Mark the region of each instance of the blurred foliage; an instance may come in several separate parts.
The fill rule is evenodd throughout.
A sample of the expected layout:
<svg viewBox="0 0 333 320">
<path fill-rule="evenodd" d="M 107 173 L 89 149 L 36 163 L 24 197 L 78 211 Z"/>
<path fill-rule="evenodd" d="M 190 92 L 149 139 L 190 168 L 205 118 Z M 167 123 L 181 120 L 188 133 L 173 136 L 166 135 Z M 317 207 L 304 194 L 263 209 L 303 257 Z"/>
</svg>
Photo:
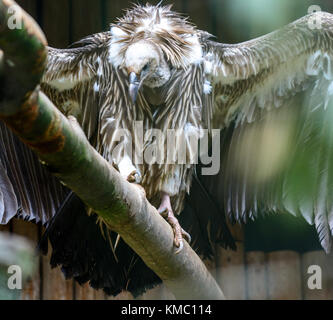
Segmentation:
<svg viewBox="0 0 333 320">
<path fill-rule="evenodd" d="M 14 265 L 20 267 L 22 272 L 22 287 L 24 284 L 36 271 L 37 264 L 38 262 L 38 258 L 34 251 L 32 243 L 24 238 L 23 237 L 11 235 L 0 231 L 0 300 L 18 300 L 21 294 L 21 289 L 9 289 L 8 284 L 8 278 L 15 274 L 8 274 L 8 267 Z"/>
<path fill-rule="evenodd" d="M 260 36 L 273 31 L 307 14 L 310 6 L 315 5 L 319 6 L 324 11 L 333 12 L 333 0 L 292 0 L 237 0 L 208 0 L 213 22 L 208 31 L 217 36 L 219 41 L 230 43 L 246 41 L 252 38 Z M 193 1 L 194 6 L 196 1 Z"/>
</svg>

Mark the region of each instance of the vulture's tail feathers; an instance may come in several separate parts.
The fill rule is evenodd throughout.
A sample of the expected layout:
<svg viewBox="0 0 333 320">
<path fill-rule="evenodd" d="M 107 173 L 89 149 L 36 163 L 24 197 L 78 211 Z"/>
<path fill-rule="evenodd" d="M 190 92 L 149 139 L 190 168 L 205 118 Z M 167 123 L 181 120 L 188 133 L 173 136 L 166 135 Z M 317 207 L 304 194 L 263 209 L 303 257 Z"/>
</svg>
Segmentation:
<svg viewBox="0 0 333 320">
<path fill-rule="evenodd" d="M 42 254 L 47 255 L 48 251 L 48 244 L 49 236 L 54 229 L 56 224 L 57 220 L 58 217 L 67 212 L 72 212 L 74 208 L 73 207 L 73 203 L 74 205 L 76 201 L 74 193 L 71 190 L 64 200 L 60 207 L 52 218 L 48 223 L 45 232 L 44 232 L 40 241 L 38 244 L 37 248 Z M 70 218 L 69 214 L 66 218 L 66 219 L 70 219 Z M 69 224 L 71 223 L 66 223 Z"/>
<path fill-rule="evenodd" d="M 40 248 L 44 253 L 47 252 L 48 239 L 53 249 L 50 262 L 52 267 L 60 266 L 66 278 L 74 278 L 79 284 L 83 284 L 89 281 L 90 285 L 95 289 L 103 289 L 108 295 L 116 295 L 123 290 L 129 290 L 135 297 L 162 282 L 144 263 L 138 255 L 120 238 L 118 242 L 115 255 L 110 246 L 109 237 L 112 243 L 116 243 L 117 238 L 117 234 L 109 230 L 103 225 L 103 233 L 96 214 L 87 215 L 85 204 L 72 192 L 66 199 L 61 207 L 50 223 L 44 234 L 40 244 Z"/>
</svg>

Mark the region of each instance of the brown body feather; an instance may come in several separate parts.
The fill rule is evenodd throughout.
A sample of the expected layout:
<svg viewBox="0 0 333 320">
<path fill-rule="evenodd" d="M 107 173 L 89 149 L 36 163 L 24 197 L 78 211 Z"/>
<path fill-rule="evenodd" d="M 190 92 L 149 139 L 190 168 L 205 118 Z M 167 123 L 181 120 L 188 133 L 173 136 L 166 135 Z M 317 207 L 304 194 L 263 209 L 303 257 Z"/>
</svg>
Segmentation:
<svg viewBox="0 0 333 320">
<path fill-rule="evenodd" d="M 128 34 L 120 40 L 122 47 L 121 52 L 124 53 L 130 44 L 141 39 L 145 39 L 161 47 L 173 68 L 171 80 L 159 90 L 159 101 L 164 101 L 159 105 L 150 104 L 149 88 L 143 88 L 135 105 L 133 105 L 128 94 L 128 80 L 125 71 L 109 63 L 108 52 L 112 38 L 111 33 L 103 33 L 94 35 L 77 44 L 82 47 L 64 50 L 49 48 L 49 56 L 48 65 L 42 85 L 42 89 L 65 114 L 76 116 L 94 147 L 108 160 L 117 164 L 120 160 L 112 158 L 114 149 L 119 150 L 119 156 L 133 141 L 133 156 L 136 151 L 134 140 L 136 136 L 135 127 L 136 121 L 142 121 L 144 133 L 149 129 L 160 129 L 165 135 L 162 142 L 165 148 L 163 164 L 137 164 L 133 161 L 134 165 L 139 168 L 142 175 L 142 184 L 146 191 L 147 197 L 154 205 L 158 205 L 160 201 L 160 194 L 165 184 L 171 179 L 175 180 L 175 185 L 170 195 L 174 211 L 179 214 L 183 207 L 185 193 L 189 192 L 194 166 L 187 158 L 187 164 L 167 164 L 167 130 L 171 129 L 182 130 L 187 138 L 186 127 L 198 130 L 194 134 L 192 129 L 187 135 L 193 134 L 199 136 L 202 125 L 202 110 L 205 98 L 203 93 L 204 73 L 204 61 L 193 65 L 185 63 L 191 52 L 191 43 L 185 40 L 190 36 L 201 33 L 184 19 L 172 12 L 168 8 L 152 9 L 144 9 L 139 6 L 119 20 L 116 26 Z M 153 32 L 134 32 L 148 19 L 155 21 L 161 19 L 167 19 L 170 27 L 166 30 L 160 28 Z M 130 134 L 123 142 L 119 142 L 118 129 L 126 129 Z M 182 139 L 175 139 L 176 144 L 172 145 L 172 149 L 179 150 L 184 147 Z M 143 152 L 156 142 L 152 136 L 151 141 L 144 144 Z M 62 89 L 62 79 L 69 82 L 69 88 Z M 193 153 L 190 144 L 186 143 L 187 154 Z"/>
</svg>

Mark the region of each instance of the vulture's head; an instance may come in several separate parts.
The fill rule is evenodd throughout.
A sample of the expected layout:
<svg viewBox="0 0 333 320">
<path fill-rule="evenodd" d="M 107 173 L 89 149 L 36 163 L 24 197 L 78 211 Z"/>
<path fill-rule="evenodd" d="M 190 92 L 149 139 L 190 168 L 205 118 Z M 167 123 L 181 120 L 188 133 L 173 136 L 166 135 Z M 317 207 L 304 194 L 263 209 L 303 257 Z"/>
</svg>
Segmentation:
<svg viewBox="0 0 333 320">
<path fill-rule="evenodd" d="M 145 6 L 137 5 L 126 13 L 124 17 L 119 19 L 117 24 L 113 24 L 111 28 L 111 41 L 109 53 L 109 60 L 115 68 L 120 68 L 128 73 L 130 86 L 129 92 L 132 99 L 134 102 L 141 87 L 146 86 L 151 88 L 162 87 L 170 78 L 172 69 L 185 68 L 193 63 L 202 61 L 202 49 L 199 41 L 198 30 L 183 17 L 172 11 L 170 6 L 153 6 L 148 4 Z"/>
<path fill-rule="evenodd" d="M 130 83 L 129 92 L 132 100 L 135 102 L 138 92 L 143 85 L 154 88 L 163 86 L 170 78 L 170 69 L 162 51 L 157 45 L 150 41 L 145 40 L 141 40 L 129 46 L 125 53 L 124 66 L 128 74 Z"/>
</svg>

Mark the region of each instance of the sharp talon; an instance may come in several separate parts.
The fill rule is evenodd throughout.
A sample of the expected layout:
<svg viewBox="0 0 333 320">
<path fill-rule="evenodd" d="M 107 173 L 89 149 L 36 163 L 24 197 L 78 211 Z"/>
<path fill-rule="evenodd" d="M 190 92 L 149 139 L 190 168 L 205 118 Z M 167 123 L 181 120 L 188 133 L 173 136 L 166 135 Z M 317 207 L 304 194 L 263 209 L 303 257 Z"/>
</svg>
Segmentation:
<svg viewBox="0 0 333 320">
<path fill-rule="evenodd" d="M 119 172 L 119 168 L 117 164 L 118 163 L 112 162 L 112 166 Z"/>
<path fill-rule="evenodd" d="M 174 240 L 173 242 L 175 247 L 179 248 L 180 247 L 180 243 L 182 240 L 181 239 L 176 236 L 178 235 L 175 235 Z"/>
<path fill-rule="evenodd" d="M 161 216 L 166 219 L 168 216 L 169 211 L 168 208 L 161 208 L 163 209 L 159 209 L 158 211 Z"/>
<path fill-rule="evenodd" d="M 191 238 L 190 234 L 186 232 L 186 231 L 182 229 L 182 235 L 185 240 L 190 244 L 191 242 Z"/>
<path fill-rule="evenodd" d="M 183 241 L 181 240 L 179 244 L 179 246 L 177 250 L 176 249 L 175 254 L 179 254 L 182 250 L 184 245 L 183 246 Z"/>
</svg>

